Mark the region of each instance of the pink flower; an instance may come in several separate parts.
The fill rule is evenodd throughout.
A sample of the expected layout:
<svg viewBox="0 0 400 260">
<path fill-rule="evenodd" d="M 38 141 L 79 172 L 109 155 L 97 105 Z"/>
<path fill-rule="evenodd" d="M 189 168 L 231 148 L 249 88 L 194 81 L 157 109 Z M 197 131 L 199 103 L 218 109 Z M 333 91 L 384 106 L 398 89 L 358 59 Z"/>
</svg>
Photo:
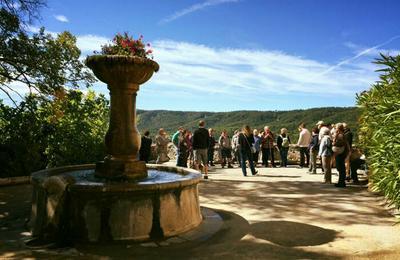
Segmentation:
<svg viewBox="0 0 400 260">
<path fill-rule="evenodd" d="M 153 50 L 150 49 L 146 50 L 146 48 L 150 48 L 150 43 L 143 42 L 143 35 L 140 35 L 138 39 L 135 39 L 126 32 L 122 34 L 117 33 L 113 39 L 113 43 L 104 45 L 103 44 L 101 53 L 105 55 L 122 55 L 137 56 L 145 58 L 152 58 Z"/>
</svg>

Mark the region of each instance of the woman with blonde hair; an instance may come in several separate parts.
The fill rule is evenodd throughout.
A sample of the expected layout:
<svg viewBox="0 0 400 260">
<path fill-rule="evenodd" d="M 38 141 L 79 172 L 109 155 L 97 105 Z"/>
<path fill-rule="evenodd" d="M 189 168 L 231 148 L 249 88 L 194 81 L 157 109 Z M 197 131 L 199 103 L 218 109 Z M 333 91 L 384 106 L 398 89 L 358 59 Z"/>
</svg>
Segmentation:
<svg viewBox="0 0 400 260">
<path fill-rule="evenodd" d="M 334 185 L 337 187 L 346 187 L 345 181 L 346 175 L 345 160 L 350 150 L 349 145 L 346 140 L 344 136 L 344 127 L 342 123 L 338 123 L 336 126 L 336 130 L 335 135 L 333 140 L 332 149 L 335 154 L 336 166 L 336 168 L 339 173 L 339 179 L 337 184 Z"/>
<path fill-rule="evenodd" d="M 157 155 L 157 158 L 156 163 L 159 164 L 169 161 L 170 158 L 168 156 L 168 145 L 170 141 L 167 136 L 167 135 L 166 131 L 162 128 L 160 128 L 158 132 L 158 134 L 155 139 Z"/>
<path fill-rule="evenodd" d="M 245 125 L 242 129 L 242 131 L 239 135 L 239 144 L 240 149 L 239 149 L 241 161 L 241 166 L 243 175 L 247 177 L 246 168 L 246 161 L 248 161 L 252 175 L 256 175 L 258 173 L 257 172 L 254 167 L 253 160 L 253 152 L 254 146 L 253 148 L 254 138 L 252 132 L 249 126 Z"/>
</svg>

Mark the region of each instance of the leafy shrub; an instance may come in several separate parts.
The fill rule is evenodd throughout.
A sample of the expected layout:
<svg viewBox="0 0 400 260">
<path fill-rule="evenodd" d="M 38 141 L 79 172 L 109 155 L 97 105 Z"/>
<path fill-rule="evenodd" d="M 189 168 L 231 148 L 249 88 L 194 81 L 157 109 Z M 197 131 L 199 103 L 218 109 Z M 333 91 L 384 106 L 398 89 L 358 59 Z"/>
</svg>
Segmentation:
<svg viewBox="0 0 400 260">
<path fill-rule="evenodd" d="M 364 92 L 357 97 L 358 103 L 361 108 L 362 112 L 360 120 L 360 140 L 366 152 L 370 167 L 371 174 L 370 179 L 375 190 L 383 192 L 388 199 L 400 209 L 400 109 L 400 56 L 393 57 L 381 55 L 381 58 L 375 62 L 384 67 L 378 71 L 382 73 L 379 81 L 375 83 L 369 91 Z"/>
<path fill-rule="evenodd" d="M 108 127 L 108 102 L 105 97 L 101 95 L 96 97 L 94 92 L 90 92 L 86 95 L 79 91 L 70 91 L 56 98 L 52 103 L 48 104 L 50 110 L 55 112 L 49 119 L 54 130 L 48 136 L 48 145 L 45 152 L 48 159 L 48 166 L 51 167 L 66 165 L 86 163 L 93 163 L 100 160 L 104 157 L 104 137 Z"/>
<path fill-rule="evenodd" d="M 43 118 L 47 117 L 48 112 L 39 109 L 39 101 L 31 96 L 29 97 L 17 107 L 10 107 L 0 103 L 0 164 L 1 168 L 0 173 L 0 177 L 4 177 L 28 175 L 31 172 L 46 167 L 46 158 L 44 151 L 46 146 L 45 127 L 43 124 Z"/>
<path fill-rule="evenodd" d="M 28 175 L 32 172 L 48 167 L 52 167 L 75 164 L 92 163 L 102 159 L 104 155 L 104 137 L 108 127 L 108 102 L 104 96 L 96 96 L 91 90 L 85 95 L 81 91 L 71 90 L 66 92 L 61 90 L 56 93 L 55 97 L 50 100 L 33 95 L 28 96 L 18 107 L 10 107 L 0 103 L 0 143 L 1 147 L 0 160 L 1 169 L 0 177 L 19 176 Z"/>
</svg>

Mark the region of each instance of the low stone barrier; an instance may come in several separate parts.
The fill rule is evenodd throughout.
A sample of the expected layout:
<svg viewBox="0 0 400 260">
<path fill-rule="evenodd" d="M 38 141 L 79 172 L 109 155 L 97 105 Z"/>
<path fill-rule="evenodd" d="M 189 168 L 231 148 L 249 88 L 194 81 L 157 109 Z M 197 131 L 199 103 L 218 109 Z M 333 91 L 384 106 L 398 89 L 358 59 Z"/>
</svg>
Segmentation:
<svg viewBox="0 0 400 260">
<path fill-rule="evenodd" d="M 15 185 L 21 184 L 25 184 L 30 183 L 31 179 L 31 176 L 20 176 L 18 177 L 0 178 L 0 186 Z"/>
</svg>

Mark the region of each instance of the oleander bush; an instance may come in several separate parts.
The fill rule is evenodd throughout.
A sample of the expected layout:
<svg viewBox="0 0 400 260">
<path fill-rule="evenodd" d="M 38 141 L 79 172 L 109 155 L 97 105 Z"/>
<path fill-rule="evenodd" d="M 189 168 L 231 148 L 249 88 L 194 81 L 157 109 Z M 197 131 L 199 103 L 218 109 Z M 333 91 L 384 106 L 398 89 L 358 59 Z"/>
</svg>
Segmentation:
<svg viewBox="0 0 400 260">
<path fill-rule="evenodd" d="M 380 65 L 383 69 L 377 70 L 381 73 L 380 78 L 368 91 L 364 92 L 357 96 L 358 104 L 362 111 L 360 119 L 360 141 L 365 150 L 370 168 L 370 179 L 373 189 L 377 191 L 383 192 L 390 202 L 398 208 L 400 208 L 400 55 L 395 57 L 382 55 L 375 63 Z"/>
</svg>

